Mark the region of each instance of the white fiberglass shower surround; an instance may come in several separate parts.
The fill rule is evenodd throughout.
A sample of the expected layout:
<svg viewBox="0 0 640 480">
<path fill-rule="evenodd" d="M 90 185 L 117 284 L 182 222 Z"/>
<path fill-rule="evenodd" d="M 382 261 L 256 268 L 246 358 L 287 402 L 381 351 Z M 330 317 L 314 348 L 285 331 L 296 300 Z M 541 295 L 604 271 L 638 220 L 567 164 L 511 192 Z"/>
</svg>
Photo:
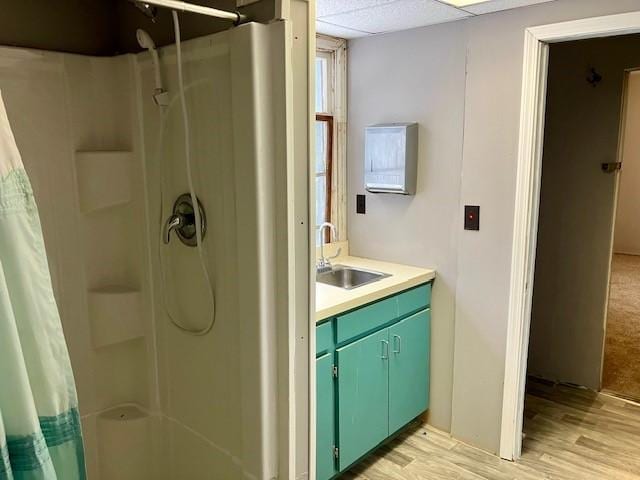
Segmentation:
<svg viewBox="0 0 640 480">
<path fill-rule="evenodd" d="M 278 183 L 286 182 L 286 22 L 267 25 L 249 23 L 223 32 L 182 43 L 185 106 L 188 114 L 190 150 L 185 153 L 185 135 L 175 44 L 158 50 L 166 106 L 154 103 L 156 76 L 150 52 L 106 58 L 0 47 L 0 88 L 39 204 L 50 267 L 78 388 L 90 480 L 272 479 L 278 476 L 279 419 L 277 364 L 278 300 L 275 292 L 285 276 L 278 258 L 277 232 L 287 220 L 278 217 Z M 197 248 L 187 247 L 174 236 L 165 245 L 160 234 L 178 196 L 190 192 L 184 156 L 191 155 L 194 190 L 206 215 L 206 230 L 202 241 L 208 284 Z M 215 323 L 206 335 L 189 335 L 172 324 L 170 316 L 188 330 L 198 331 L 207 326 L 212 311 L 211 286 L 215 294 Z"/>
</svg>

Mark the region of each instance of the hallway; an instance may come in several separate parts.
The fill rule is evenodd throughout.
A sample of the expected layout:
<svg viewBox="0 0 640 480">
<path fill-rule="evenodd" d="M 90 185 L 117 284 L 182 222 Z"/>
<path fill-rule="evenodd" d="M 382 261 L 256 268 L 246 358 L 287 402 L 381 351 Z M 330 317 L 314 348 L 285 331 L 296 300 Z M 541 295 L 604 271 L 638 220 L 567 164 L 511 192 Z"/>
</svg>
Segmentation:
<svg viewBox="0 0 640 480">
<path fill-rule="evenodd" d="M 640 399 L 640 256 L 615 254 L 612 261 L 611 283 L 608 310 L 603 371 L 603 390 L 614 392 L 619 395 L 636 400 Z"/>
</svg>

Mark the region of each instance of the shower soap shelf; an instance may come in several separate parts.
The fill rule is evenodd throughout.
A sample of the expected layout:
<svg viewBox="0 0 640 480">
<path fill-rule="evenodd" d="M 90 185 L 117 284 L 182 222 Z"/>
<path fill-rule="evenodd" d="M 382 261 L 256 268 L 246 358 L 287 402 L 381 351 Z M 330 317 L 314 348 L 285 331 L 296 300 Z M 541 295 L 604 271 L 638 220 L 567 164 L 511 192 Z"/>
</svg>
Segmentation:
<svg viewBox="0 0 640 480">
<path fill-rule="evenodd" d="M 135 339 L 144 336 L 141 311 L 141 294 L 139 290 L 120 286 L 109 286 L 89 290 L 89 314 L 91 329 L 91 337 L 94 348 L 99 348 Z"/>
<path fill-rule="evenodd" d="M 99 210 L 129 203 L 132 197 L 131 186 L 131 167 L 133 163 L 133 153 L 129 151 L 77 151 L 76 156 L 76 165 L 80 207 L 83 213 L 89 213 Z"/>
</svg>

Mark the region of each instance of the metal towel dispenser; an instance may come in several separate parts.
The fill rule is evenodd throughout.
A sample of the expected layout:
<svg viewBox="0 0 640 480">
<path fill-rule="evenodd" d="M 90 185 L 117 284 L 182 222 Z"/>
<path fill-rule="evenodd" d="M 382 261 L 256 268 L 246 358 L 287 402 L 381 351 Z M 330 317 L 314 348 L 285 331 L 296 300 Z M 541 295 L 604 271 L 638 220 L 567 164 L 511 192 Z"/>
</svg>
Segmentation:
<svg viewBox="0 0 640 480">
<path fill-rule="evenodd" d="M 365 131 L 365 164 L 364 173 L 366 190 L 373 193 L 396 193 L 408 195 L 415 195 L 416 187 L 418 143 L 418 123 L 394 123 L 368 126 Z"/>
</svg>

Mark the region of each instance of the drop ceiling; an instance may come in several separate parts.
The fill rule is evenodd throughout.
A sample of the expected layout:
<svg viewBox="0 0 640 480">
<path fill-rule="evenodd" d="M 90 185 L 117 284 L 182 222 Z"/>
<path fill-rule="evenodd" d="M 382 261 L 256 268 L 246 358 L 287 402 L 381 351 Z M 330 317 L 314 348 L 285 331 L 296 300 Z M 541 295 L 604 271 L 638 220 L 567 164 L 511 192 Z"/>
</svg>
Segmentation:
<svg viewBox="0 0 640 480">
<path fill-rule="evenodd" d="M 317 0 L 317 32 L 348 39 L 453 21 L 489 13 L 553 1 L 554 0 Z"/>
</svg>

